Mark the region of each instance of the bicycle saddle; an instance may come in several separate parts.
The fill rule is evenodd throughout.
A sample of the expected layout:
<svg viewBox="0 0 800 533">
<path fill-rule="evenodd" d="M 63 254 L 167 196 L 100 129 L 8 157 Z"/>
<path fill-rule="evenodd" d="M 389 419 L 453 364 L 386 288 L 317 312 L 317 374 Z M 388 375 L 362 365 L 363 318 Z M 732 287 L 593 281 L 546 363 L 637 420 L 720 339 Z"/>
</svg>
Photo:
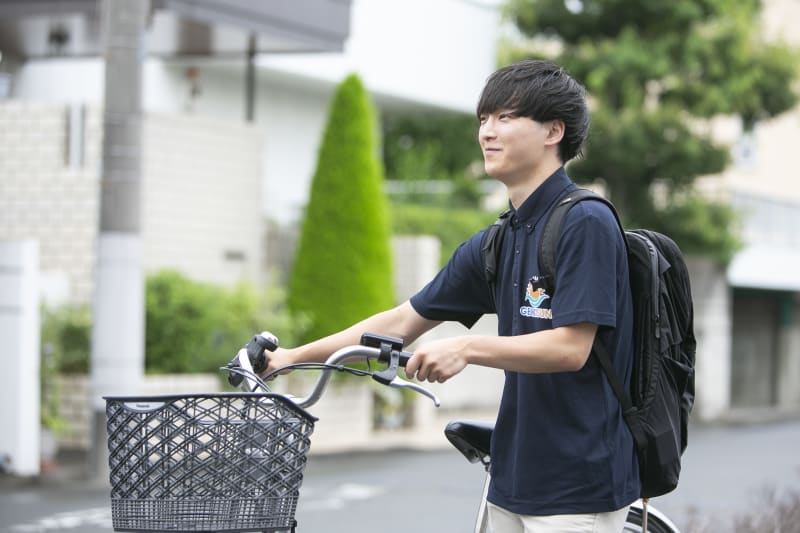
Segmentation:
<svg viewBox="0 0 800 533">
<path fill-rule="evenodd" d="M 488 463 L 487 459 L 490 454 L 490 444 L 492 432 L 494 428 L 494 422 L 484 422 L 465 420 L 458 420 L 449 422 L 444 431 L 445 435 L 452 445 L 463 454 L 470 463 L 475 463 L 479 461 L 485 464 Z"/>
</svg>

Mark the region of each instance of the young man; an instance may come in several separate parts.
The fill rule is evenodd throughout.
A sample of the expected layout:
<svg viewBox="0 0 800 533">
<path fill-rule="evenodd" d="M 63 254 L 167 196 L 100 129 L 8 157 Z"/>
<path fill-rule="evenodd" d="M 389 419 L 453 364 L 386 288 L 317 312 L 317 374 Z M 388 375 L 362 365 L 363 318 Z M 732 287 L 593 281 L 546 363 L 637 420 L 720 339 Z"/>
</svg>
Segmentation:
<svg viewBox="0 0 800 533">
<path fill-rule="evenodd" d="M 557 291 L 551 296 L 542 288 L 537 256 L 543 221 L 561 194 L 575 188 L 563 166 L 582 151 L 589 125 L 584 88 L 554 63 L 528 60 L 513 64 L 490 75 L 478 104 L 479 136 L 487 173 L 507 186 L 511 212 L 500 256 L 495 300 L 490 293 L 483 272 L 480 232 L 459 247 L 441 272 L 422 290 L 398 307 L 375 315 L 343 331 L 295 349 L 280 349 L 274 353 L 268 371 L 295 362 L 323 360 L 340 347 L 357 343 L 364 331 L 404 338 L 408 344 L 443 321 L 456 320 L 470 328 L 484 313 L 498 313 L 499 336 L 459 336 L 426 343 L 416 348 L 405 373 L 420 380 L 444 382 L 471 363 L 505 370 L 506 380 L 493 438 L 489 516 L 494 533 L 527 533 L 535 531 L 621 532 L 629 505 L 638 497 L 639 483 L 633 441 L 615 397 L 597 361 L 589 355 L 596 335 L 607 347 L 617 371 L 629 383 L 632 358 L 631 336 L 632 310 L 625 245 L 611 210 L 601 202 L 583 201 L 569 211 L 557 249 Z"/>
</svg>

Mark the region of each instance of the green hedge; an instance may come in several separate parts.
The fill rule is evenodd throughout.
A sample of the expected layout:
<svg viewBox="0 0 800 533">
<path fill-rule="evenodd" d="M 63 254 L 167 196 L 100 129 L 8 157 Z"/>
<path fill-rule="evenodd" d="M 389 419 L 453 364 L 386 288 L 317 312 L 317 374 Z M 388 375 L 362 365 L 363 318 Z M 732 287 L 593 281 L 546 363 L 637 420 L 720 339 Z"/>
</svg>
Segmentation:
<svg viewBox="0 0 800 533">
<path fill-rule="evenodd" d="M 288 314 L 282 307 L 283 295 L 274 287 L 259 289 L 249 282 L 243 282 L 231 288 L 193 281 L 178 272 L 166 270 L 148 277 L 146 299 L 146 338 L 145 342 L 146 370 L 151 373 L 216 372 L 219 367 L 229 361 L 254 334 L 266 329 L 277 335 L 283 344 L 292 344 L 301 324 L 290 321 Z"/>
<path fill-rule="evenodd" d="M 230 288 L 192 280 L 177 272 L 167 270 L 147 276 L 145 301 L 146 305 L 145 367 L 146 373 L 183 373 L 216 372 L 219 367 L 229 361 L 254 334 L 266 329 L 276 334 L 283 344 L 293 344 L 304 324 L 301 316 L 291 320 L 284 307 L 285 295 L 271 283 L 261 289 L 246 281 Z M 89 306 L 64 306 L 56 309 L 44 309 L 42 333 L 42 368 L 45 373 L 88 373 L 90 357 L 91 319 Z"/>
</svg>

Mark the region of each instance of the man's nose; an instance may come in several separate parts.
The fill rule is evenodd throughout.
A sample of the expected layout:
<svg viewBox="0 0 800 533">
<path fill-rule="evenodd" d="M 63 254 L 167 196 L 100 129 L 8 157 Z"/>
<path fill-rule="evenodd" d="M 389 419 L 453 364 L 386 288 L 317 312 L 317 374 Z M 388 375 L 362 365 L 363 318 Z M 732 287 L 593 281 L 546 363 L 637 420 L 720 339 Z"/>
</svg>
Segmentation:
<svg viewBox="0 0 800 533">
<path fill-rule="evenodd" d="M 479 140 L 488 139 L 495 137 L 494 122 L 492 118 L 488 118 L 479 126 Z"/>
</svg>

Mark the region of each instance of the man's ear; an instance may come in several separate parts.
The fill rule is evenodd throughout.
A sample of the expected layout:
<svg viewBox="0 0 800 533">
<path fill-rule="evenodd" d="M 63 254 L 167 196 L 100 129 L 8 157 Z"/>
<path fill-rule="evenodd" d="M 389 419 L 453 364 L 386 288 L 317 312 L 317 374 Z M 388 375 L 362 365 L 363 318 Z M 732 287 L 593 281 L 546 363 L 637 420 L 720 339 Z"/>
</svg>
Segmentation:
<svg viewBox="0 0 800 533">
<path fill-rule="evenodd" d="M 544 124 L 548 129 L 547 137 L 545 140 L 545 145 L 551 146 L 559 144 L 565 135 L 565 123 L 561 120 L 552 120 Z"/>
</svg>

